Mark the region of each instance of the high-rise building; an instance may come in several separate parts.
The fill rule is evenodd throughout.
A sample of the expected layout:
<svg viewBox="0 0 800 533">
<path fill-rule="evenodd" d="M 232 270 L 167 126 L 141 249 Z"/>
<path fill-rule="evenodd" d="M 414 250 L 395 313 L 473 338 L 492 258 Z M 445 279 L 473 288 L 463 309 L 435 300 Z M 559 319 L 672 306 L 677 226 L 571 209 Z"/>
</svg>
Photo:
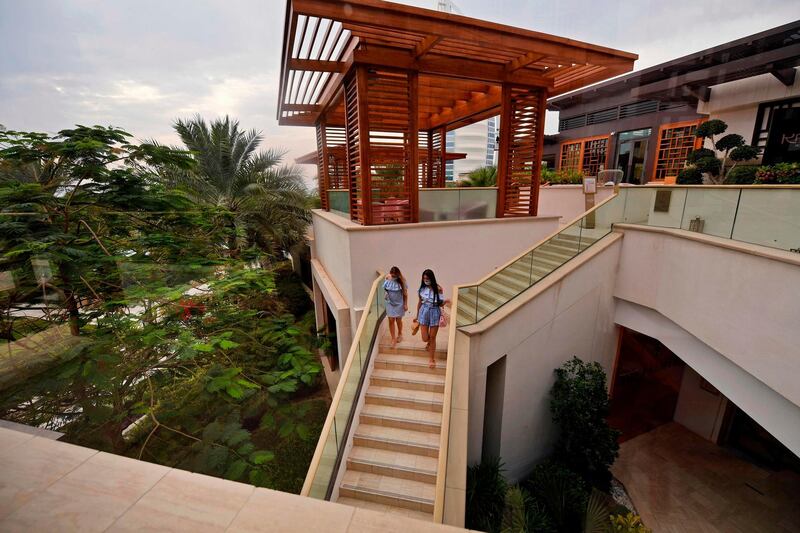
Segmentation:
<svg viewBox="0 0 800 533">
<path fill-rule="evenodd" d="M 466 153 L 466 158 L 446 163 L 446 178 L 448 182 L 465 177 L 470 171 L 483 166 L 492 166 L 496 165 L 495 148 L 499 121 L 499 117 L 493 117 L 486 120 L 448 132 L 446 139 L 446 148 L 448 152 Z M 434 7 L 439 11 L 460 14 L 461 10 L 453 0 L 435 0 Z"/>
</svg>

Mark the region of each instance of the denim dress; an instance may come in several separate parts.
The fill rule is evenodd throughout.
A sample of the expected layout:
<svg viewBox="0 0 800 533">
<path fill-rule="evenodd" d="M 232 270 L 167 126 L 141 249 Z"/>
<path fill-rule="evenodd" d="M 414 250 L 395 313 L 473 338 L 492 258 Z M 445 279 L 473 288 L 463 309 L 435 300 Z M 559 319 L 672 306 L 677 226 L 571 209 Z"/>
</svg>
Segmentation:
<svg viewBox="0 0 800 533">
<path fill-rule="evenodd" d="M 389 318 L 402 318 L 404 314 L 403 289 L 400 283 L 392 278 L 384 281 L 383 286 L 385 290 L 385 296 L 386 316 Z"/>
<path fill-rule="evenodd" d="M 438 299 L 435 299 L 435 295 L 432 289 L 426 286 L 418 291 L 420 300 L 422 303 L 417 318 L 418 322 L 421 326 L 438 327 L 441 315 L 441 307 L 444 303 L 445 299 L 443 293 L 439 293 Z"/>
</svg>

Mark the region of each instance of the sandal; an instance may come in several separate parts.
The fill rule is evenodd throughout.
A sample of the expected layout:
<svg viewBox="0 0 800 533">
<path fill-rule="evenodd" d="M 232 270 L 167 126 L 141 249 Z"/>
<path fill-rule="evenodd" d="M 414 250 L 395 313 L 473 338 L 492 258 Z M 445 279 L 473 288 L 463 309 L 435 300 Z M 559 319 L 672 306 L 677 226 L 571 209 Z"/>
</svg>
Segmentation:
<svg viewBox="0 0 800 533">
<path fill-rule="evenodd" d="M 435 369 L 437 365 L 436 361 L 434 359 L 433 361 L 429 361 L 429 368 L 431 369 Z"/>
</svg>

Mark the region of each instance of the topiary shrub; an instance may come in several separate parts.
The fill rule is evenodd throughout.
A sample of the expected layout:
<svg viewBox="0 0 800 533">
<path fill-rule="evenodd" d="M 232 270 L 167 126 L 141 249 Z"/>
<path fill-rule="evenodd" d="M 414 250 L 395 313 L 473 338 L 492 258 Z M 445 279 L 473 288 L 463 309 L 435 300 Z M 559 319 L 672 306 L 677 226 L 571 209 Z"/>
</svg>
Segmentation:
<svg viewBox="0 0 800 533">
<path fill-rule="evenodd" d="M 725 184 L 732 184 L 743 185 L 756 183 L 756 174 L 758 167 L 754 165 L 745 165 L 743 166 L 738 166 L 731 169 L 725 179 Z"/>
<path fill-rule="evenodd" d="M 684 185 L 699 185 L 703 183 L 703 179 L 702 172 L 698 169 L 694 167 L 688 167 L 680 170 L 676 178 L 676 183 Z"/>
<path fill-rule="evenodd" d="M 736 168 L 738 163 L 751 160 L 758 156 L 757 148 L 747 145 L 741 135 L 733 133 L 725 135 L 718 139 L 715 137 L 723 134 L 727 129 L 727 124 L 723 120 L 713 119 L 698 126 L 695 133 L 697 137 L 710 140 L 714 150 L 702 147 L 689 153 L 687 157 L 687 163 L 693 168 L 708 175 L 712 183 L 719 184 L 727 182 L 728 174 Z M 722 154 L 721 158 L 716 157 L 718 152 Z M 729 167 L 728 162 L 734 163 Z M 695 184 L 695 182 L 686 182 Z"/>
<path fill-rule="evenodd" d="M 466 528 L 494 533 L 500 530 L 508 486 L 503 474 L 503 462 L 498 458 L 491 458 L 469 467 L 467 473 L 466 509 L 465 524 Z"/>
<path fill-rule="evenodd" d="M 611 475 L 609 469 L 618 455 L 618 431 L 611 428 L 605 418 L 608 414 L 609 406 L 605 372 L 597 362 L 587 363 L 575 357 L 556 370 L 556 381 L 551 391 L 551 409 L 553 420 L 560 428 L 560 435 L 555 447 L 554 458 L 578 474 L 591 486 L 607 491 L 610 487 Z"/>
</svg>

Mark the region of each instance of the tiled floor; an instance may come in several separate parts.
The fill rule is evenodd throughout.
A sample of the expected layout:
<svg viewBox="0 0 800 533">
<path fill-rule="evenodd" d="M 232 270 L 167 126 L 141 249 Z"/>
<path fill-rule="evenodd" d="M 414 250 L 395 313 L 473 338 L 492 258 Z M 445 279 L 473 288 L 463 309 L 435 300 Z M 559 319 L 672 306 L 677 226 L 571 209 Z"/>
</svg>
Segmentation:
<svg viewBox="0 0 800 533">
<path fill-rule="evenodd" d="M 417 532 L 424 533 L 465 531 L 414 519 L 428 516 L 412 510 L 385 514 L 386 505 L 364 503 L 357 508 L 269 490 L 104 453 L 0 427 L 0 530 L 4 533 L 20 532 L 33 533 L 110 531 L 253 532 L 323 532 L 340 533 Z"/>
<path fill-rule="evenodd" d="M 765 470 L 739 458 L 729 451 L 701 438 L 678 424 L 673 422 L 623 443 L 620 450 L 620 455 L 613 468 L 614 475 L 625 485 L 645 524 L 656 533 L 708 532 L 713 533 L 778 533 L 800 532 L 800 475 L 788 471 L 776 472 Z"/>
</svg>

